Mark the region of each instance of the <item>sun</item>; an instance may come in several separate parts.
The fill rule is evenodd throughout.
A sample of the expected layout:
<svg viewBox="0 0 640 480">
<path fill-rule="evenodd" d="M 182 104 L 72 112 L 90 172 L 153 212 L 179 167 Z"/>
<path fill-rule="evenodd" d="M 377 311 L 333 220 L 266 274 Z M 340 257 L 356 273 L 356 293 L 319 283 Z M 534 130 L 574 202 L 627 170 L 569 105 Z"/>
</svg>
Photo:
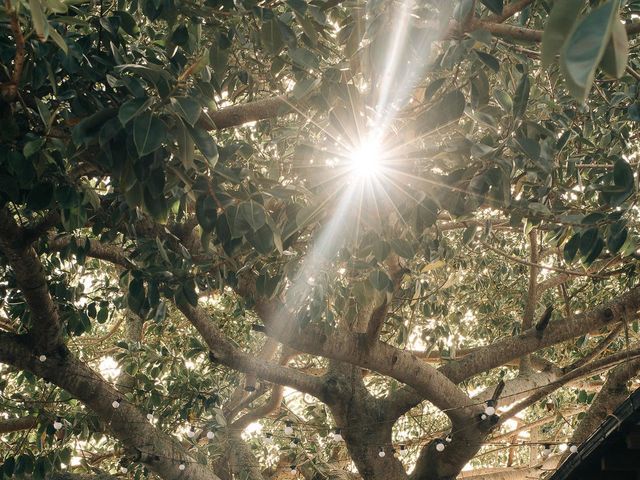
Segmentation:
<svg viewBox="0 0 640 480">
<path fill-rule="evenodd" d="M 372 179 L 379 176 L 383 171 L 382 157 L 379 144 L 373 143 L 364 144 L 359 146 L 349 153 L 347 159 L 350 172 L 356 177 L 360 179 Z"/>
</svg>

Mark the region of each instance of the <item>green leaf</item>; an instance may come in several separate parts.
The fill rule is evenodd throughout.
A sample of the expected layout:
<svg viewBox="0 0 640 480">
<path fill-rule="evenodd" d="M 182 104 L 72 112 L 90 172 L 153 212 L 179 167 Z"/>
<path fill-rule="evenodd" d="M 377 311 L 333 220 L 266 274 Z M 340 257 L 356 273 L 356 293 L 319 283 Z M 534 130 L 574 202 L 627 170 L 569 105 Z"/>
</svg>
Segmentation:
<svg viewBox="0 0 640 480">
<path fill-rule="evenodd" d="M 604 241 L 600 235 L 598 235 L 591 249 L 583 260 L 583 263 L 588 266 L 592 264 L 598 257 L 602 251 L 604 247 Z"/>
<path fill-rule="evenodd" d="M 503 11 L 503 0 L 480 0 L 483 5 L 484 5 L 490 10 L 494 13 L 498 15 L 501 15 Z"/>
<path fill-rule="evenodd" d="M 213 168 L 217 163 L 219 156 L 217 146 L 212 136 L 204 129 L 187 125 L 187 128 L 193 140 L 200 151 L 208 161 L 210 167 Z"/>
<path fill-rule="evenodd" d="M 167 203 L 164 195 L 157 196 L 148 186 L 145 186 L 143 192 L 143 201 L 145 209 L 150 216 L 157 222 L 162 224 L 166 223 L 169 211 Z"/>
<path fill-rule="evenodd" d="M 620 250 L 626 241 L 628 234 L 628 230 L 623 222 L 614 222 L 609 228 L 609 233 L 607 237 L 607 247 L 611 253 L 615 254 Z"/>
<path fill-rule="evenodd" d="M 174 111 L 180 115 L 187 123 L 193 127 L 199 119 L 202 109 L 200 103 L 189 97 L 172 97 L 170 100 Z"/>
<path fill-rule="evenodd" d="M 266 222 L 266 214 L 264 209 L 261 205 L 254 201 L 248 201 L 240 204 L 238 208 L 238 216 L 243 220 L 244 220 L 251 230 L 256 231 L 262 227 Z"/>
<path fill-rule="evenodd" d="M 401 239 L 391 239 L 389 242 L 394 252 L 401 257 L 408 259 L 412 259 L 415 255 L 415 252 L 413 248 L 410 243 L 405 240 Z"/>
<path fill-rule="evenodd" d="M 139 278 L 133 278 L 129 283 L 128 288 L 127 303 L 129 307 L 133 312 L 138 313 L 143 309 L 144 301 L 146 296 L 145 291 L 143 280 Z"/>
<path fill-rule="evenodd" d="M 453 122 L 459 119 L 463 115 L 466 103 L 463 93 L 459 90 L 455 90 L 444 95 L 440 101 L 426 111 L 419 115 L 416 122 L 422 132 L 430 132 L 438 128 Z"/>
<path fill-rule="evenodd" d="M 137 116 L 133 122 L 133 135 L 134 141 L 138 155 L 142 157 L 151 153 L 161 147 L 162 143 L 166 140 L 167 132 L 165 124 L 150 112 L 148 111 Z"/>
<path fill-rule="evenodd" d="M 541 57 L 543 67 L 547 67 L 553 63 L 555 55 L 559 53 L 574 24 L 578 18 L 579 13 L 585 2 L 584 0 L 560 0 L 555 2 L 544 30 L 542 38 Z"/>
<path fill-rule="evenodd" d="M 588 255 L 592 250 L 595 246 L 598 238 L 599 238 L 599 230 L 596 228 L 590 228 L 582 233 L 579 250 L 582 255 Z"/>
<path fill-rule="evenodd" d="M 24 156 L 28 158 L 37 153 L 41 150 L 44 144 L 45 139 L 40 137 L 34 140 L 32 140 L 26 143 L 23 149 Z"/>
<path fill-rule="evenodd" d="M 205 232 L 210 232 L 214 230 L 217 220 L 217 207 L 214 199 L 209 194 L 203 194 L 198 197 L 196 201 L 196 217 L 199 224 Z"/>
<path fill-rule="evenodd" d="M 572 263 L 576 256 L 581 242 L 581 237 L 580 233 L 575 233 L 565 245 L 563 253 L 564 254 L 564 258 L 567 263 Z"/>
<path fill-rule="evenodd" d="M 634 185 L 634 177 L 633 170 L 627 161 L 620 158 L 615 162 L 613 172 L 614 185 L 624 188 L 626 190 L 631 190 Z"/>
<path fill-rule="evenodd" d="M 143 97 L 130 100 L 122 104 L 119 109 L 118 114 L 118 118 L 121 124 L 124 126 L 131 120 L 141 114 L 142 112 L 147 111 L 153 102 L 154 101 L 150 98 Z"/>
<path fill-rule="evenodd" d="M 49 31 L 49 35 L 51 39 L 65 54 L 65 55 L 68 54 L 68 47 L 63 37 L 59 34 L 55 28 L 50 28 Z"/>
<path fill-rule="evenodd" d="M 591 88 L 595 75 L 595 71 L 603 56 L 610 39 L 613 23 L 617 18 L 617 12 L 619 4 L 619 0 L 612 0 L 593 10 L 576 25 L 561 51 L 560 60 L 561 69 L 566 81 L 567 87 L 572 96 L 578 100 L 584 102 Z"/>
<path fill-rule="evenodd" d="M 274 236 L 272 229 L 265 223 L 264 225 L 257 230 L 248 232 L 245 235 L 247 240 L 261 255 L 268 255 L 275 249 Z"/>
<path fill-rule="evenodd" d="M 186 171 L 196 168 L 194 161 L 194 153 L 195 147 L 194 142 L 182 120 L 177 120 L 173 134 L 178 146 L 178 155 Z"/>
<path fill-rule="evenodd" d="M 611 38 L 604 53 L 600 66 L 610 77 L 619 78 L 624 74 L 629 56 L 629 47 L 627 34 L 625 28 L 617 16 L 613 22 L 611 33 Z"/>
<path fill-rule="evenodd" d="M 529 98 L 530 90 L 530 83 L 528 73 L 524 72 L 516 88 L 513 105 L 513 113 L 514 117 L 519 118 L 523 116 L 526 110 Z"/>
<path fill-rule="evenodd" d="M 263 23 L 260 32 L 262 43 L 271 54 L 276 55 L 281 51 L 284 46 L 281 32 L 276 17 Z"/>
<path fill-rule="evenodd" d="M 49 25 L 46 19 L 42 5 L 40 0 L 29 0 L 29 7 L 31 11 L 31 17 L 33 24 L 35 30 L 40 41 L 44 42 L 47 40 L 49 33 Z"/>
<path fill-rule="evenodd" d="M 474 50 L 474 51 L 481 61 L 488 67 L 495 72 L 498 72 L 500 68 L 500 64 L 497 58 L 492 55 L 479 50 Z"/>
<path fill-rule="evenodd" d="M 505 91 L 494 87 L 493 95 L 500 107 L 507 112 L 511 113 L 513 110 L 513 101 L 510 95 Z"/>
<path fill-rule="evenodd" d="M 463 237 L 462 239 L 464 244 L 467 245 L 474 239 L 478 226 L 476 225 L 472 225 L 467 227 L 463 233 Z"/>
<path fill-rule="evenodd" d="M 381 291 L 387 289 L 391 284 L 390 280 L 386 273 L 380 270 L 376 270 L 369 273 L 368 279 L 372 286 L 377 290 Z"/>
</svg>

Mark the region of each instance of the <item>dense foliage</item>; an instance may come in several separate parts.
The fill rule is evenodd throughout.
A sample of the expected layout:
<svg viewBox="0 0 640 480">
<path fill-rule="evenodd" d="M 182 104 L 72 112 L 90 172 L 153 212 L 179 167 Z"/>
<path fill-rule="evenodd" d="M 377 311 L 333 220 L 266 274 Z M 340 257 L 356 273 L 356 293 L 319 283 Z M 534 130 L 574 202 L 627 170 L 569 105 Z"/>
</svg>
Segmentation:
<svg viewBox="0 0 640 480">
<path fill-rule="evenodd" d="M 637 272 L 639 232 L 636 122 L 640 120 L 639 2 L 634 0 L 455 0 L 203 0 L 4 0 L 0 25 L 0 478 L 158 477 L 168 479 L 453 479 L 464 469 L 474 478 L 542 478 L 558 464 L 568 443 L 579 445 L 625 395 L 640 369 Z"/>
</svg>

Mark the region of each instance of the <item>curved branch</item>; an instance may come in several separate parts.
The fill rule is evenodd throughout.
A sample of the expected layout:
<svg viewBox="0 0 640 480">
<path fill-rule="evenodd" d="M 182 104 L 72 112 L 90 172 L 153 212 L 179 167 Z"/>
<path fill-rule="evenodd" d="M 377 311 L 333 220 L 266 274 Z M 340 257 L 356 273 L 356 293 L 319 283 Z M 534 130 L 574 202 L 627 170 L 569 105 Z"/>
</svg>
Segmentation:
<svg viewBox="0 0 640 480">
<path fill-rule="evenodd" d="M 310 354 L 323 356 L 373 370 L 396 379 L 412 387 L 441 410 L 446 411 L 448 416 L 454 421 L 464 422 L 474 415 L 476 408 L 472 407 L 472 400 L 457 385 L 436 369 L 422 361 L 410 353 L 396 348 L 380 341 L 370 342 L 366 334 L 342 331 L 329 333 L 313 325 L 306 326 L 302 336 L 298 326 L 293 324 L 283 305 L 273 302 L 269 304 L 260 303 L 255 307 L 266 327 L 266 334 L 294 348 Z"/>
<path fill-rule="evenodd" d="M 620 364 L 609 372 L 607 379 L 603 387 L 596 395 L 589 409 L 574 432 L 571 441 L 577 444 L 584 442 L 598 427 L 615 408 L 626 399 L 630 392 L 627 385 L 628 381 L 638 374 L 640 370 L 640 357 L 636 359 Z"/>
<path fill-rule="evenodd" d="M 38 417 L 34 416 L 25 416 L 25 417 L 0 420 L 0 434 L 12 433 L 13 432 L 31 429 L 36 427 L 38 423 Z"/>
<path fill-rule="evenodd" d="M 49 291 L 43 267 L 35 250 L 29 245 L 24 243 L 23 230 L 16 222 L 11 214 L 5 209 L 0 209 L 0 250 L 6 257 L 15 274 L 17 283 L 29 307 L 31 315 L 31 330 L 35 340 L 35 348 L 42 353 L 47 353 L 60 345 L 62 340 L 61 322 L 55 305 Z"/>
<path fill-rule="evenodd" d="M 95 372 L 63 348 L 47 356 L 46 362 L 41 362 L 33 353 L 30 337 L 25 335 L 0 334 L 0 362 L 6 363 L 20 369 L 28 371 L 64 389 L 81 401 L 101 418 L 109 427 L 113 435 L 137 455 L 141 461 L 163 478 L 169 480 L 220 480 L 206 465 L 200 464 L 183 449 L 182 445 L 149 423 L 144 415 L 134 405 L 123 399 L 123 394 L 116 389 Z M 119 408 L 114 408 L 111 403 L 119 398 L 120 402 Z M 180 462 L 184 462 L 187 467 L 184 471 L 179 469 Z"/>
<path fill-rule="evenodd" d="M 322 378 L 305 374 L 295 369 L 259 360 L 239 350 L 231 344 L 217 328 L 208 314 L 201 307 L 195 308 L 188 304 L 182 303 L 177 306 L 184 315 L 198 331 L 211 351 L 216 361 L 236 370 L 246 373 L 254 373 L 259 377 L 276 384 L 288 386 L 321 399 L 324 397 Z"/>
<path fill-rule="evenodd" d="M 554 345 L 609 325 L 614 325 L 634 315 L 640 307 L 640 287 L 635 287 L 629 291 L 591 310 L 575 316 L 571 320 L 566 319 L 551 321 L 541 337 L 534 327 L 515 337 L 506 337 L 476 351 L 460 360 L 448 363 L 441 368 L 441 372 L 454 382 L 458 383 L 474 376 L 502 365 L 506 362 L 549 346 Z"/>
</svg>

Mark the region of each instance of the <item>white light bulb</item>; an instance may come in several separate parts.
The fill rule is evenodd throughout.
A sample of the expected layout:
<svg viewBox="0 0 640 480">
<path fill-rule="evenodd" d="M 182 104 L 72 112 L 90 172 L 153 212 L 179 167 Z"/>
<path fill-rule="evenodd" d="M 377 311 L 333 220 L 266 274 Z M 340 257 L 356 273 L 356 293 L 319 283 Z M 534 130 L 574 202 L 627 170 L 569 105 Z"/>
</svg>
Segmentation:
<svg viewBox="0 0 640 480">
<path fill-rule="evenodd" d="M 339 433 L 334 433 L 333 435 L 333 439 L 335 442 L 339 442 L 343 441 L 343 438 L 341 434 Z"/>
<path fill-rule="evenodd" d="M 386 455 L 385 451 L 381 449 L 378 454 L 378 455 L 380 458 L 384 458 Z"/>
<path fill-rule="evenodd" d="M 561 452 L 563 452 L 567 450 L 568 446 L 566 443 L 561 443 L 563 444 L 560 444 L 559 448 Z"/>
<path fill-rule="evenodd" d="M 578 450 L 578 449 L 577 445 L 573 444 L 569 447 L 570 452 L 572 453 L 576 453 Z"/>
<path fill-rule="evenodd" d="M 435 447 L 438 452 L 440 452 L 444 451 L 445 447 L 445 444 L 440 441 L 441 442 L 437 442 Z"/>
<path fill-rule="evenodd" d="M 191 438 L 195 437 L 196 433 L 194 427 L 189 427 L 191 428 L 187 431 L 187 435 L 190 439 Z"/>
<path fill-rule="evenodd" d="M 451 443 L 453 439 L 451 435 L 447 435 L 445 439 L 445 440 L 447 443 Z"/>
<path fill-rule="evenodd" d="M 213 439 L 215 435 L 213 431 L 208 431 L 206 435 L 209 440 Z"/>
<path fill-rule="evenodd" d="M 545 445 L 543 449 L 542 454 L 543 456 L 547 456 L 551 454 L 551 447 L 549 445 Z"/>
<path fill-rule="evenodd" d="M 43 354 L 39 356 L 39 361 L 41 362 L 45 362 L 47 360 L 47 356 Z"/>
<path fill-rule="evenodd" d="M 295 475 L 297 472 L 297 470 L 295 466 L 291 466 L 290 469 L 290 473 L 291 475 Z"/>
<path fill-rule="evenodd" d="M 55 430 L 60 430 L 63 426 L 62 422 L 61 422 L 57 420 L 53 422 L 53 426 Z"/>
<path fill-rule="evenodd" d="M 114 400 L 112 403 L 112 407 L 115 409 L 119 408 L 120 404 L 120 400 Z"/>
<path fill-rule="evenodd" d="M 265 437 L 264 442 L 269 445 L 272 445 L 274 442 L 273 436 L 271 433 L 267 433 Z"/>
<path fill-rule="evenodd" d="M 487 406 L 485 409 L 485 414 L 489 416 L 495 415 L 496 411 L 495 407 L 491 406 Z"/>
<path fill-rule="evenodd" d="M 151 422 L 154 420 L 154 417 L 152 413 L 148 413 L 146 416 L 147 420 Z"/>
<path fill-rule="evenodd" d="M 124 466 L 121 466 L 120 469 L 121 473 L 125 474 L 128 473 L 128 468 Z"/>
<path fill-rule="evenodd" d="M 179 470 L 184 471 L 186 469 L 186 465 L 183 463 L 182 463 L 178 466 Z"/>
<path fill-rule="evenodd" d="M 293 433 L 293 427 L 289 425 L 286 425 L 284 429 L 285 436 L 286 435 L 292 435 Z"/>
<path fill-rule="evenodd" d="M 489 417 L 484 413 L 482 413 L 480 417 L 483 421 L 487 419 Z"/>
</svg>

